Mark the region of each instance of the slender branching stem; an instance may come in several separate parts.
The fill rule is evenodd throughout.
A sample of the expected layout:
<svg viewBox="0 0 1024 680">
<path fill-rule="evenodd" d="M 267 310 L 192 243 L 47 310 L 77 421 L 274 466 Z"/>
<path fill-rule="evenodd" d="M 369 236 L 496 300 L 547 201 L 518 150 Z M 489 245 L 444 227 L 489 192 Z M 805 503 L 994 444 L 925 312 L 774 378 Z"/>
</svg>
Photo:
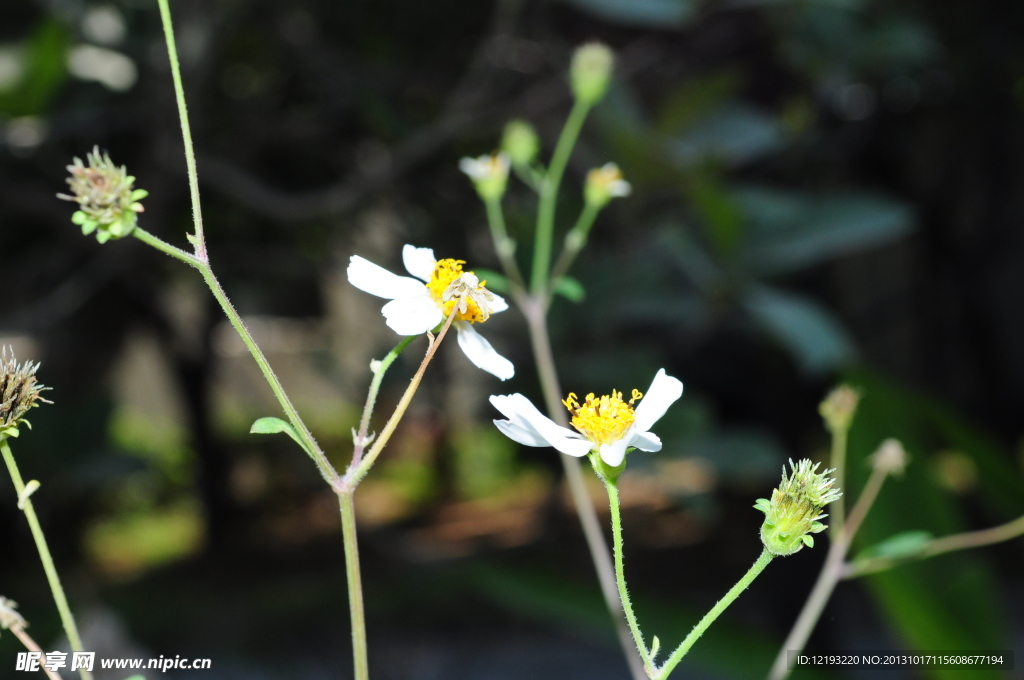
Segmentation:
<svg viewBox="0 0 1024 680">
<path fill-rule="evenodd" d="M 559 186 L 570 156 L 591 106 L 577 99 L 567 119 L 555 148 L 550 165 L 540 185 L 538 207 L 537 227 L 535 237 L 533 265 L 531 276 L 531 291 L 536 297 L 547 293 L 555 217 Z"/>
<path fill-rule="evenodd" d="M 1004 542 L 1024 535 L 1024 515 L 1010 522 L 985 529 L 955 534 L 930 540 L 923 545 L 918 552 L 905 558 L 867 558 L 854 561 L 845 565 L 842 574 L 842 579 L 849 579 L 886 570 L 913 560 L 924 559 L 946 553 Z"/>
<path fill-rule="evenodd" d="M 843 573 L 844 561 L 854 537 L 875 501 L 888 473 L 884 467 L 876 465 L 840 533 L 832 540 L 823 566 L 803 608 L 778 653 L 768 676 L 768 680 L 783 680 L 790 673 L 787 652 L 798 652 L 803 650 L 826 605 Z"/>
<path fill-rule="evenodd" d="M 201 269 L 206 263 L 194 255 L 167 243 L 154 235 L 137 226 L 132 231 L 132 235 L 138 239 L 160 251 L 196 268 Z"/>
<path fill-rule="evenodd" d="M 390 366 L 401 353 L 417 336 L 407 336 L 380 361 L 375 368 L 373 378 L 370 385 L 361 418 L 359 428 L 354 445 L 354 450 L 350 468 L 355 467 L 360 461 L 368 441 L 369 430 L 369 424 L 383 377 Z"/>
<path fill-rule="evenodd" d="M 656 680 L 666 679 L 693 645 L 706 631 L 710 626 L 754 580 L 765 568 L 775 556 L 765 549 L 747 572 L 705 616 L 698 623 L 670 656 L 666 662 L 659 670 L 656 676 Z"/>
<path fill-rule="evenodd" d="M 205 261 L 207 258 L 195 157 L 184 92 L 168 0 L 158 0 L 172 74 L 183 139 L 195 229 L 192 239 L 196 257 Z"/>
<path fill-rule="evenodd" d="M 846 457 L 848 445 L 848 435 L 849 427 L 840 427 L 832 430 L 832 441 L 831 456 L 829 467 L 834 468 L 833 476 L 836 487 L 842 489 L 846 488 L 845 477 Z M 841 497 L 830 505 L 829 512 L 830 516 L 829 533 L 831 540 L 835 541 L 845 524 L 845 497 Z"/>
<path fill-rule="evenodd" d="M 354 504 L 354 488 L 338 493 L 341 514 L 349 603 L 353 652 L 354 674 L 355 680 L 368 680 L 369 674 L 364 606 Z"/>
<path fill-rule="evenodd" d="M 6 438 L 0 440 L 0 449 L 19 498 L 19 504 L 28 522 L 56 605 L 66 634 L 73 651 L 84 652 L 78 630 L 50 552 L 45 536 L 34 509 L 31 499 L 23 496 L 25 486 L 12 451 Z M 91 680 L 92 676 L 90 672 L 80 668 L 81 680 Z"/>
<path fill-rule="evenodd" d="M 394 411 L 369 450 L 359 464 L 349 469 L 336 489 L 340 493 L 344 493 L 354 489 L 365 476 L 389 440 L 405 413 L 422 380 L 424 374 L 427 367 L 450 328 L 458 311 L 457 303 L 452 309 L 436 338 L 432 340 L 420 366 L 400 400 Z"/>
<path fill-rule="evenodd" d="M 625 580 L 623 558 L 623 543 L 619 494 L 616 483 L 605 479 L 605 486 L 608 493 L 613 539 L 614 566 L 617 586 L 621 604 L 631 633 L 638 652 L 644 664 L 644 669 L 648 676 L 653 678 L 655 674 L 652 658 L 647 647 L 632 607 Z"/>
<path fill-rule="evenodd" d="M 43 655 L 44 653 L 37 643 L 34 640 L 20 625 L 14 625 L 9 629 L 29 651 Z M 55 671 L 50 670 L 45 666 L 41 666 L 41 669 L 50 680 L 63 680 Z"/>
<path fill-rule="evenodd" d="M 554 287 L 558 280 L 567 274 L 579 253 L 586 244 L 589 233 L 601 209 L 595 204 L 587 203 L 581 212 L 576 224 L 566 235 L 564 246 L 552 271 L 550 283 Z"/>
<path fill-rule="evenodd" d="M 524 290 L 526 285 L 515 257 L 515 244 L 508 236 L 503 213 L 499 198 L 485 200 L 488 223 L 496 251 L 502 266 L 511 283 L 520 290 Z"/>
</svg>

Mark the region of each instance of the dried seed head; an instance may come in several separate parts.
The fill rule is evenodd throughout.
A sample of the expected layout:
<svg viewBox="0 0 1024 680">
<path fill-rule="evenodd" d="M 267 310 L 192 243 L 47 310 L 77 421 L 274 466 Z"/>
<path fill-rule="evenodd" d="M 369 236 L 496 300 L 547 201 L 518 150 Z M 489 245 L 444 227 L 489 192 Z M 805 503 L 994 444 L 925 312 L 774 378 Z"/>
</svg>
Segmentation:
<svg viewBox="0 0 1024 680">
<path fill-rule="evenodd" d="M 27 362 L 19 365 L 13 355 L 4 347 L 0 353 L 0 439 L 18 435 L 18 427 L 22 422 L 32 427 L 24 418 L 26 413 L 41 402 L 52 403 L 41 396 L 41 392 L 50 389 L 38 383 L 35 374 L 39 367 L 39 363 Z"/>
<path fill-rule="evenodd" d="M 441 296 L 442 304 L 456 299 L 460 315 L 468 314 L 471 300 L 480 309 L 479 322 L 487 321 L 491 313 L 490 303 L 494 301 L 494 295 L 484 287 L 485 282 L 481 282 L 473 272 L 463 272 L 458 278 L 454 279 L 444 291 Z"/>
<path fill-rule="evenodd" d="M 860 392 L 847 385 L 841 385 L 831 391 L 827 397 L 819 406 L 819 412 L 831 432 L 844 431 L 849 429 L 860 399 Z"/>
<path fill-rule="evenodd" d="M 813 463 L 806 458 L 795 464 L 790 460 L 792 471 L 788 477 L 784 466 L 780 486 L 773 491 L 771 500 L 758 499 L 754 507 L 765 513 L 766 517 L 761 529 L 761 538 L 766 549 L 776 555 L 789 555 L 798 551 L 804 546 L 813 547 L 813 534 L 824 530 L 826 526 L 818 521 L 827 516 L 821 512 L 824 506 L 840 498 L 842 494 L 838 489 L 832 488 L 835 480 L 826 476 L 834 470 L 826 470 L 822 473 L 816 472 L 821 463 Z"/>
<path fill-rule="evenodd" d="M 894 476 L 900 476 L 902 475 L 909 460 L 909 456 L 906 452 L 901 442 L 898 440 L 890 438 L 882 442 L 878 449 L 871 455 L 870 460 L 873 467 Z"/>
<path fill-rule="evenodd" d="M 58 194 L 58 198 L 79 203 L 79 210 L 72 215 L 72 221 L 81 226 L 83 234 L 95 232 L 97 240 L 101 243 L 129 235 L 137 224 L 137 214 L 145 210 L 139 201 L 149 194 L 145 190 L 132 188 L 135 178 L 127 174 L 127 168 L 115 166 L 107 153 L 101 155 L 97 146 L 87 156 L 87 165 L 76 157 L 73 164 L 66 167 L 71 174 L 67 181 L 74 195 Z"/>
<path fill-rule="evenodd" d="M 0 595 L 0 628 L 5 630 L 14 628 L 17 629 L 25 629 L 28 625 L 24 618 L 16 611 L 17 603 Z"/>
</svg>

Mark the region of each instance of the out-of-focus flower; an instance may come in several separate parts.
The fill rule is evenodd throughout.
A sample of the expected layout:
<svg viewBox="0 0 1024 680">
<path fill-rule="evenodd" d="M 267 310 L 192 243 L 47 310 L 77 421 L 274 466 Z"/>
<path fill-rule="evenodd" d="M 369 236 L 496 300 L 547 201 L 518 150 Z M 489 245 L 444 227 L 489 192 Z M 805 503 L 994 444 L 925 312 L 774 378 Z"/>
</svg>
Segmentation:
<svg viewBox="0 0 1024 680">
<path fill-rule="evenodd" d="M 480 197 L 485 201 L 500 199 L 506 191 L 510 165 L 509 156 L 505 153 L 497 153 L 476 158 L 463 157 L 459 164 L 460 170 L 470 177 Z"/>
<path fill-rule="evenodd" d="M 572 89 L 577 100 L 583 103 L 591 105 L 595 104 L 603 98 L 607 91 L 614 63 L 614 56 L 611 50 L 604 44 L 598 42 L 586 43 L 577 49 L 573 57 L 570 70 L 570 78 Z"/>
<path fill-rule="evenodd" d="M 900 477 L 909 461 L 909 456 L 899 440 L 891 438 L 885 440 L 871 456 L 870 460 L 873 467 L 894 476 Z"/>
<path fill-rule="evenodd" d="M 74 195 L 58 194 L 58 198 L 79 203 L 79 210 L 72 215 L 72 222 L 81 226 L 83 234 L 95 232 L 97 240 L 101 243 L 129 235 L 137 224 L 137 214 L 144 210 L 140 200 L 149 195 L 145 190 L 132 188 L 135 178 L 127 174 L 126 168 L 115 166 L 107 153 L 101 155 L 97 146 L 87 156 L 87 165 L 76 157 L 73 164 L 66 167 L 71 174 L 67 181 Z"/>
<path fill-rule="evenodd" d="M 586 204 L 599 208 L 604 207 L 612 198 L 629 196 L 632 190 L 631 185 L 625 181 L 619 168 L 615 163 L 609 162 L 602 167 L 590 170 L 587 175 L 584 195 Z"/>
<path fill-rule="evenodd" d="M 19 365 L 13 354 L 9 354 L 6 347 L 0 353 L 0 439 L 18 436 L 18 427 L 23 423 L 32 428 L 25 418 L 26 412 L 42 403 L 52 403 L 41 396 L 41 392 L 50 389 L 38 383 L 35 375 L 40 365 L 29 361 Z"/>
<path fill-rule="evenodd" d="M 813 463 L 808 459 L 802 459 L 796 464 L 790 461 L 792 472 L 788 477 L 784 466 L 780 486 L 773 491 L 771 500 L 758 498 L 754 507 L 765 513 L 766 517 L 760 531 L 763 544 L 769 552 L 781 556 L 793 554 L 804 546 L 813 547 L 814 542 L 811 534 L 823 531 L 827 526 L 817 521 L 827 516 L 821 512 L 825 506 L 841 497 L 841 492 L 833 487 L 835 480 L 826 476 L 834 470 L 828 469 L 821 473 L 816 472 L 821 463 Z"/>
<path fill-rule="evenodd" d="M 0 628 L 5 630 L 12 629 L 25 629 L 28 625 L 26 621 L 16 609 L 18 605 L 16 602 L 7 598 L 0 596 Z"/>
<path fill-rule="evenodd" d="M 505 126 L 502 142 L 502 149 L 508 156 L 513 164 L 520 166 L 525 166 L 531 164 L 538 154 L 540 147 L 540 140 L 535 130 L 531 124 L 522 120 L 512 120 Z"/>
<path fill-rule="evenodd" d="M 623 400 L 621 391 L 597 398 L 594 394 L 588 394 L 581 405 L 573 393 L 564 402 L 572 415 L 571 423 L 578 432 L 559 426 L 545 416 L 522 394 L 494 395 L 489 400 L 508 420 L 494 420 L 496 426 L 507 436 L 520 444 L 537 447 L 551 446 L 563 453 L 578 457 L 597 452 L 604 463 L 611 468 L 622 467 L 629 446 L 650 452 L 659 451 L 662 446 L 660 439 L 649 430 L 682 395 L 683 385 L 679 380 L 667 375 L 663 368 L 656 374 L 646 396 L 634 389 L 628 402 Z M 642 399 L 641 403 L 634 409 L 635 402 Z"/>
<path fill-rule="evenodd" d="M 844 384 L 833 389 L 819 407 L 819 412 L 831 432 L 844 431 L 848 430 L 852 423 L 860 398 L 860 391 Z"/>
<path fill-rule="evenodd" d="M 387 325 L 400 335 L 418 335 L 436 329 L 458 305 L 454 322 L 460 347 L 473 364 L 503 380 L 513 377 L 514 368 L 511 362 L 497 353 L 488 341 L 473 328 L 473 324 L 485 322 L 491 314 L 503 312 L 509 307 L 503 298 L 488 291 L 472 272 L 463 272 L 464 261 L 451 259 L 436 260 L 432 249 L 404 245 L 403 260 L 406 270 L 416 278 L 396 275 L 359 256 L 352 256 L 347 271 L 349 282 L 360 290 L 390 300 L 382 309 Z"/>
</svg>

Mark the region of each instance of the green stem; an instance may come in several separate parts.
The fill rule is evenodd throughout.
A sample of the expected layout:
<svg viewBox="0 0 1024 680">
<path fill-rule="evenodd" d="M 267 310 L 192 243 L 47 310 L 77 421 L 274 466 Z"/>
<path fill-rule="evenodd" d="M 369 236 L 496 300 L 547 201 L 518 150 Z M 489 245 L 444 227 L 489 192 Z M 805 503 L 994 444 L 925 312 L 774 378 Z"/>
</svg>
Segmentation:
<svg viewBox="0 0 1024 680">
<path fill-rule="evenodd" d="M 632 607 L 625 581 L 623 558 L 623 542 L 620 509 L 620 500 L 616 484 L 608 480 L 604 480 L 609 499 L 613 538 L 613 548 L 615 567 L 616 581 L 621 604 L 638 652 L 643 660 L 645 670 L 650 677 L 654 677 L 654 666 Z"/>
<path fill-rule="evenodd" d="M 677 648 L 658 672 L 657 680 L 662 680 L 668 676 L 693 645 L 725 610 L 754 580 L 765 568 L 775 556 L 765 548 L 759 557 L 747 572 L 727 593 L 701 620 Z"/>
<path fill-rule="evenodd" d="M 848 428 L 838 428 L 832 432 L 832 445 L 830 467 L 834 469 L 833 477 L 836 481 L 835 486 L 841 489 L 845 489 L 845 467 L 848 438 Z M 832 541 L 836 540 L 843 528 L 846 520 L 845 511 L 845 494 L 831 504 L 829 511 L 831 518 L 829 529 L 829 534 Z"/>
<path fill-rule="evenodd" d="M 132 231 L 132 235 L 138 239 L 160 251 L 196 268 L 201 270 L 206 263 L 194 255 L 167 243 L 154 235 L 136 226 Z"/>
<path fill-rule="evenodd" d="M 168 0 L 158 0 L 172 74 L 183 139 L 195 230 L 193 241 L 196 257 L 202 260 L 207 259 L 195 157 L 184 92 Z"/>
<path fill-rule="evenodd" d="M 489 226 L 497 255 L 507 276 L 518 287 L 525 288 L 525 283 L 515 258 L 515 244 L 508 236 L 502 209 L 500 199 L 488 199 L 485 203 Z"/>
<path fill-rule="evenodd" d="M 591 105 L 577 100 L 568 117 L 555 148 L 551 162 L 540 186 L 538 208 L 537 227 L 535 238 L 533 266 L 531 274 L 531 291 L 536 297 L 546 293 L 549 275 L 556 207 L 559 186 L 573 148 L 577 140 Z"/>
<path fill-rule="evenodd" d="M 575 226 L 567 233 L 563 249 L 552 271 L 550 285 L 556 284 L 559 279 L 567 274 L 578 254 L 586 244 L 589 233 L 601 209 L 595 204 L 586 203 Z"/>
<path fill-rule="evenodd" d="M 354 673 L 355 680 L 368 680 L 369 676 L 367 653 L 367 642 L 364 607 L 353 495 L 355 488 L 338 494 L 341 514 L 352 634 Z"/>
<path fill-rule="evenodd" d="M 417 336 L 407 336 L 380 361 L 374 372 L 374 376 L 371 382 L 356 438 L 352 460 L 350 467 L 358 465 L 366 445 L 370 443 L 367 440 L 369 424 L 383 377 L 390 366 L 401 353 Z"/>
<path fill-rule="evenodd" d="M 17 492 L 21 507 L 30 527 L 54 600 L 59 611 L 63 626 L 73 651 L 79 652 L 84 651 L 76 624 L 58 575 L 42 529 L 30 498 L 21 499 L 25 486 L 8 442 L 6 438 L 0 440 L 0 449 Z M 92 675 L 87 670 L 80 669 L 81 680 L 92 680 Z"/>
</svg>

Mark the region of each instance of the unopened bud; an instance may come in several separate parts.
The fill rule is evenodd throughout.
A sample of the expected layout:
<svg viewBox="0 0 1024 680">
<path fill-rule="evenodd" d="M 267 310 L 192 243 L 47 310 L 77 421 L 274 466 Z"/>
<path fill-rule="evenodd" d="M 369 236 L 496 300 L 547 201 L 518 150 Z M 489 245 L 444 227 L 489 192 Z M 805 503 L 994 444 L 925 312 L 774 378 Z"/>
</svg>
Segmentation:
<svg viewBox="0 0 1024 680">
<path fill-rule="evenodd" d="M 517 166 L 523 166 L 530 165 L 536 157 L 540 148 L 539 137 L 531 124 L 522 120 L 512 120 L 505 126 L 502 142 L 502 150 L 506 153 L 513 164 Z"/>
<path fill-rule="evenodd" d="M 589 205 L 599 208 L 604 207 L 612 198 L 629 196 L 632 189 L 630 184 L 624 180 L 619 167 L 614 163 L 609 162 L 602 167 L 590 170 L 587 175 L 584 193 L 585 202 Z"/>
<path fill-rule="evenodd" d="M 811 534 L 823 531 L 827 526 L 818 521 L 827 516 L 821 512 L 825 506 L 841 497 L 841 491 L 832 488 L 835 480 L 826 476 L 834 470 L 826 470 L 822 473 L 817 472 L 820 463 L 813 463 L 806 458 L 794 465 L 790 460 L 792 471 L 788 477 L 784 466 L 780 486 L 773 491 L 771 500 L 758 499 L 754 507 L 767 515 L 760 531 L 762 542 L 769 552 L 781 556 L 794 554 L 805 546 L 813 547 L 814 542 Z"/>
<path fill-rule="evenodd" d="M 570 78 L 572 89 L 577 100 L 582 103 L 592 105 L 598 102 L 603 98 L 607 91 L 614 63 L 614 57 L 612 52 L 606 45 L 593 41 L 578 48 L 573 57 L 570 70 Z"/>
<path fill-rule="evenodd" d="M 72 215 L 72 222 L 81 226 L 83 234 L 96 233 L 97 240 L 101 243 L 129 235 L 137 224 L 137 214 L 144 210 L 140 200 L 149 195 L 145 190 L 132 188 L 135 180 L 133 176 L 128 175 L 125 166 L 116 167 L 107 153 L 101 155 L 97 146 L 93 151 L 87 155 L 87 165 L 76 157 L 72 165 L 66 166 L 72 177 L 66 179 L 74 195 L 58 194 L 58 198 L 79 203 L 79 210 Z"/>
<path fill-rule="evenodd" d="M 850 429 L 860 398 L 860 392 L 847 385 L 841 385 L 831 391 L 824 401 L 819 405 L 819 412 L 831 432 L 844 431 Z"/>
<path fill-rule="evenodd" d="M 910 458 L 900 441 L 890 438 L 882 442 L 878 449 L 871 455 L 870 460 L 873 467 L 894 476 L 901 476 Z"/>
<path fill-rule="evenodd" d="M 508 155 L 504 153 L 496 153 L 489 156 L 481 156 L 475 159 L 466 157 L 461 159 L 459 167 L 473 182 L 478 193 L 484 201 L 496 200 L 501 198 L 505 192 L 508 178 L 510 163 Z"/>
<path fill-rule="evenodd" d="M 31 408 L 38 406 L 40 402 L 51 403 L 41 396 L 41 392 L 51 389 L 38 383 L 35 374 L 39 367 L 38 363 L 28 362 L 18 364 L 13 354 L 9 355 L 6 346 L 0 353 L 0 439 L 18 436 L 18 426 L 23 423 L 32 426 L 23 418 Z"/>
</svg>

